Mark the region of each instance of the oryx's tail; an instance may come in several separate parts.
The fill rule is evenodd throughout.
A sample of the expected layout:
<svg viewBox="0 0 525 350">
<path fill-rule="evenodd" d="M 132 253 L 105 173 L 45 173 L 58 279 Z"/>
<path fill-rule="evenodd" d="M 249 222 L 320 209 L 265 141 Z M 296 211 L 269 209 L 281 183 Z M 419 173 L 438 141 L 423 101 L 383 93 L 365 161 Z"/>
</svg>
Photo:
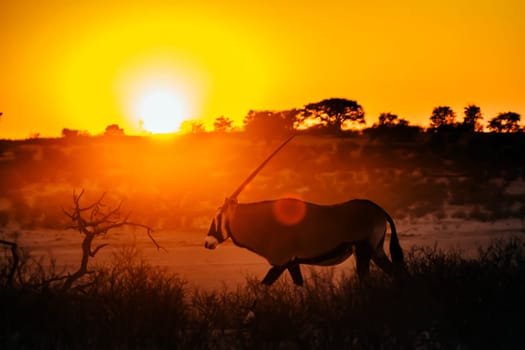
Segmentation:
<svg viewBox="0 0 525 350">
<path fill-rule="evenodd" d="M 389 222 L 391 230 L 391 236 L 389 250 L 390 248 L 390 252 L 392 259 L 392 261 L 398 263 L 403 263 L 404 260 L 403 253 L 402 249 L 399 242 L 395 225 L 393 220 L 388 213 L 385 212 L 386 220 Z"/>
</svg>

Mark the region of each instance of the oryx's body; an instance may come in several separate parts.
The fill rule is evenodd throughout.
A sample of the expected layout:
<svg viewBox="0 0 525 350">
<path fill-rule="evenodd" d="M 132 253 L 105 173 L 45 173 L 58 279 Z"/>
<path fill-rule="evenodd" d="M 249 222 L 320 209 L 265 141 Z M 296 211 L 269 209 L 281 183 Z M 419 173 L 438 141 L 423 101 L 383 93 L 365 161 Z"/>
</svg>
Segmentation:
<svg viewBox="0 0 525 350">
<path fill-rule="evenodd" d="M 333 205 L 319 205 L 294 199 L 284 199 L 254 203 L 238 204 L 237 197 L 246 186 L 275 154 L 294 138 L 293 134 L 264 160 L 232 194 L 225 202 L 212 222 L 204 247 L 211 249 L 229 237 L 239 246 L 249 249 L 267 259 L 272 266 L 262 283 L 270 285 L 280 276 L 285 269 L 289 270 L 295 283 L 300 285 L 303 281 L 299 264 L 332 265 L 342 262 L 355 251 L 358 275 L 362 276 L 368 272 L 370 258 L 385 272 L 392 273 L 398 266 L 403 268 L 403 255 L 392 218 L 378 205 L 368 200 L 353 200 Z M 386 257 L 383 248 L 387 221 L 390 225 L 391 231 L 390 250 L 392 262 Z"/>
<path fill-rule="evenodd" d="M 358 274 L 367 274 L 370 258 L 387 273 L 393 272 L 394 266 L 384 253 L 383 244 L 386 232 L 386 223 L 389 222 L 392 234 L 390 248 L 393 261 L 402 263 L 403 255 L 398 240 L 394 223 L 390 216 L 378 205 L 368 200 L 353 200 L 333 205 L 319 205 L 294 199 L 283 199 L 253 203 L 237 204 L 235 200 L 227 199 L 212 222 L 206 241 L 206 247 L 212 249 L 219 243 L 230 237 L 236 245 L 246 248 L 266 258 L 273 267 L 262 282 L 268 284 L 273 283 L 286 268 L 290 271 L 295 283 L 303 284 L 299 264 L 332 265 L 342 262 L 352 254 L 355 246 Z M 285 207 L 300 208 L 303 214 L 295 223 L 283 223 L 275 209 L 284 202 Z"/>
</svg>

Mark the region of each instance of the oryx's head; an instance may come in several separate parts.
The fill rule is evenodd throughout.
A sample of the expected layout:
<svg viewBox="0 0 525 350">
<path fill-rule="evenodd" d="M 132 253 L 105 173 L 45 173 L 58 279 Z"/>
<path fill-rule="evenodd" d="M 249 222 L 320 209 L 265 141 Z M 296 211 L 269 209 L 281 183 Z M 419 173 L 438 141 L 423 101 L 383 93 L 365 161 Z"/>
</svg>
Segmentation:
<svg viewBox="0 0 525 350">
<path fill-rule="evenodd" d="M 235 210 L 237 203 L 237 198 L 226 198 L 223 205 L 219 208 L 217 214 L 213 219 L 210 226 L 207 236 L 205 240 L 205 248 L 211 249 L 215 249 L 217 245 L 221 243 L 225 240 L 231 236 L 230 223 L 232 219 L 235 214 Z"/>
<path fill-rule="evenodd" d="M 294 134 L 285 141 L 257 167 L 239 187 L 233 192 L 231 196 L 227 198 L 212 221 L 208 234 L 205 240 L 205 247 L 209 249 L 214 249 L 219 244 L 231 236 L 230 224 L 235 214 L 235 210 L 237 203 L 237 197 L 245 187 L 269 161 L 276 154 L 290 141 L 294 138 Z"/>
</svg>

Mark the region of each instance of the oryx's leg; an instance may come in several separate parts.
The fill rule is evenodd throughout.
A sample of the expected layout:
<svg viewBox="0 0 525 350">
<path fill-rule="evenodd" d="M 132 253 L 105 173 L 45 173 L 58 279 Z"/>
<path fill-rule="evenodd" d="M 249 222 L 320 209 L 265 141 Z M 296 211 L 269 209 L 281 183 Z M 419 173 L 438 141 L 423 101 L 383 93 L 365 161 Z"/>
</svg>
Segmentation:
<svg viewBox="0 0 525 350">
<path fill-rule="evenodd" d="M 302 286 L 303 284 L 303 278 L 301 273 L 300 266 L 299 264 L 292 264 L 287 267 L 287 268 L 292 278 L 295 285 Z"/>
<path fill-rule="evenodd" d="M 390 275 L 392 275 L 394 271 L 394 267 L 393 263 L 389 260 L 382 248 L 379 248 L 374 251 L 372 255 L 372 259 L 376 265 L 380 268 L 386 273 Z"/>
<path fill-rule="evenodd" d="M 392 262 L 388 258 L 385 253 L 383 246 L 384 246 L 384 242 L 386 231 L 384 231 L 382 236 L 379 240 L 375 245 L 370 245 L 371 250 L 371 254 L 372 259 L 377 266 L 382 270 L 389 275 L 393 275 L 394 266 Z"/>
<path fill-rule="evenodd" d="M 273 266 L 267 273 L 261 283 L 269 286 L 273 284 L 281 275 L 287 267 L 285 266 Z"/>
<path fill-rule="evenodd" d="M 367 242 L 360 242 L 355 245 L 356 267 L 357 273 L 360 281 L 364 280 L 368 276 L 369 272 L 370 260 L 372 256 L 372 250 Z"/>
</svg>

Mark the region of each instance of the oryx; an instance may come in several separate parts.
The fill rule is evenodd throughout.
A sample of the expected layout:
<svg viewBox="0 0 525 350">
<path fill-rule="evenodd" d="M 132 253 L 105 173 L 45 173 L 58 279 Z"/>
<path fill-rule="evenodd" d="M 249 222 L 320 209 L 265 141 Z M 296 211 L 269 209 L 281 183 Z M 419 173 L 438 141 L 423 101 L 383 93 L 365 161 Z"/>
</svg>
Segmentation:
<svg viewBox="0 0 525 350">
<path fill-rule="evenodd" d="M 292 198 L 287 198 L 251 203 L 237 203 L 237 196 L 271 158 L 294 137 L 287 140 L 264 161 L 223 204 L 212 221 L 205 243 L 205 248 L 212 249 L 230 237 L 237 246 L 246 248 L 265 258 L 272 266 L 261 283 L 271 285 L 285 270 L 289 271 L 295 284 L 302 285 L 303 280 L 300 268 L 301 264 L 329 266 L 340 263 L 348 258 L 355 250 L 357 273 L 361 279 L 368 273 L 370 259 L 387 274 L 392 274 L 397 271 L 404 271 L 403 254 L 397 235 L 394 221 L 386 211 L 370 200 L 356 199 L 333 205 L 319 205 Z M 387 221 L 391 229 L 390 250 L 392 261 L 388 259 L 383 249 Z"/>
</svg>

